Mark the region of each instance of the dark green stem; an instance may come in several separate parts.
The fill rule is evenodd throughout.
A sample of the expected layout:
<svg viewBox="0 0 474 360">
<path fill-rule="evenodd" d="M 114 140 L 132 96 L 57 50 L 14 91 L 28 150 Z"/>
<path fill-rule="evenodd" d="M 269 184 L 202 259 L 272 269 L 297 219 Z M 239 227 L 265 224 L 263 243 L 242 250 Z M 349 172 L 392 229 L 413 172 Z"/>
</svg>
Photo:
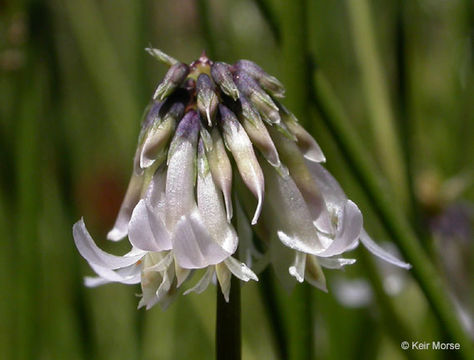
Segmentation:
<svg viewBox="0 0 474 360">
<path fill-rule="evenodd" d="M 274 285 L 274 280 L 272 276 L 271 269 L 267 267 L 259 276 L 260 280 L 260 284 L 259 289 L 265 306 L 264 307 L 269 319 L 274 340 L 278 353 L 280 359 L 288 359 L 288 347 L 284 321 L 281 315 L 281 311 L 279 308 L 277 300 L 277 296 Z"/>
<path fill-rule="evenodd" d="M 232 276 L 231 285 L 231 289 L 229 297 L 229 302 L 226 302 L 219 287 L 217 287 L 216 329 L 216 360 L 241 360 L 241 311 L 240 288 L 240 281 L 236 277 Z"/>
<path fill-rule="evenodd" d="M 379 182 L 379 178 L 374 166 L 370 161 L 361 142 L 352 128 L 342 106 L 336 97 L 330 85 L 320 71 L 316 70 L 314 74 L 314 84 L 315 104 L 319 110 L 322 118 L 329 129 L 347 161 L 347 162 L 379 216 L 385 228 L 392 239 L 399 247 L 404 256 L 413 266 L 413 274 L 431 306 L 441 326 L 449 335 L 452 341 L 461 343 L 462 353 L 466 359 L 474 359 L 474 354 L 469 340 L 461 326 L 448 296 L 448 292 L 440 276 L 427 256 L 405 218 L 388 198 Z"/>
</svg>

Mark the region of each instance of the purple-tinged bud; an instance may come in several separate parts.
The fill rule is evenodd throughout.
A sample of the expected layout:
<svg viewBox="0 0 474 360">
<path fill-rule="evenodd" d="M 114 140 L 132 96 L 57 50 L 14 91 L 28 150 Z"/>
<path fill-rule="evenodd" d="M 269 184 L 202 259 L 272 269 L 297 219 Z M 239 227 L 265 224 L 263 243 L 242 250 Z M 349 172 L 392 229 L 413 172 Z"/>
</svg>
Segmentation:
<svg viewBox="0 0 474 360">
<path fill-rule="evenodd" d="M 200 112 L 202 117 L 206 118 L 209 126 L 212 126 L 212 121 L 215 115 L 219 101 L 217 96 L 215 92 L 215 85 L 207 74 L 202 74 L 198 77 L 196 86 L 197 90 L 197 107 Z"/>
<path fill-rule="evenodd" d="M 283 167 L 280 161 L 278 153 L 265 125 L 257 111 L 253 107 L 251 103 L 242 95 L 240 99 L 242 110 L 239 114 L 240 120 L 252 143 L 262 154 L 271 165 L 280 170 L 283 175 L 288 173 L 285 167 Z"/>
<path fill-rule="evenodd" d="M 262 209 L 264 194 L 264 176 L 254 152 L 252 144 L 246 132 L 233 113 L 226 107 L 220 104 L 219 109 L 221 116 L 221 123 L 225 142 L 233 156 L 242 179 L 246 185 L 258 200 L 256 211 L 252 220 L 252 224 L 256 224 Z"/>
<path fill-rule="evenodd" d="M 156 121 L 151 127 L 147 135 L 143 144 L 140 156 L 140 168 L 144 169 L 149 167 L 156 162 L 154 161 L 159 158 L 160 153 L 164 152 L 170 138 L 175 129 L 176 125 L 183 115 L 186 106 L 180 102 L 176 102 L 170 106 L 168 111 L 163 117 L 162 121 Z"/>
<path fill-rule="evenodd" d="M 155 92 L 153 99 L 163 100 L 173 92 L 186 78 L 189 73 L 189 67 L 185 64 L 181 63 L 177 63 L 170 67 L 170 68 L 166 74 L 164 80 L 160 83 Z"/>
<path fill-rule="evenodd" d="M 261 88 L 254 78 L 244 71 L 236 71 L 234 75 L 234 80 L 240 92 L 249 99 L 255 106 L 262 116 L 264 120 L 272 124 L 277 123 L 281 121 L 277 106 L 275 104 L 269 95 L 263 90 Z"/>
<path fill-rule="evenodd" d="M 224 198 L 228 221 L 232 220 L 233 212 L 231 197 L 232 187 L 232 166 L 228 157 L 220 132 L 215 127 L 210 134 L 206 133 L 211 139 L 207 139 L 201 135 L 205 148 L 211 173 L 215 183 L 222 192 Z M 210 141 L 210 146 L 205 143 Z M 206 131 L 202 131 L 201 134 L 208 132 Z"/>
<path fill-rule="evenodd" d="M 220 62 L 215 62 L 211 67 L 211 73 L 212 77 L 215 82 L 221 89 L 226 95 L 230 96 L 233 100 L 237 100 L 239 97 L 239 91 L 235 83 L 234 83 L 232 74 L 230 70 L 230 65 Z"/>
<path fill-rule="evenodd" d="M 200 121 L 199 116 L 197 112 L 192 110 L 186 113 L 179 123 L 176 129 L 175 134 L 169 148 L 168 157 L 168 162 L 174 154 L 181 146 L 183 142 L 190 143 L 194 148 L 197 144 L 197 141 L 200 128 Z"/>
<path fill-rule="evenodd" d="M 272 76 L 267 73 L 259 66 L 253 62 L 248 60 L 240 60 L 235 63 L 235 68 L 239 70 L 244 71 L 252 76 L 259 83 L 261 87 L 267 91 L 272 95 L 276 97 L 284 97 L 285 90 L 283 85 L 276 77 Z"/>
<path fill-rule="evenodd" d="M 151 48 L 145 48 L 145 49 L 151 56 L 160 61 L 170 66 L 175 65 L 179 61 L 168 55 L 162 51 L 158 49 L 153 48 L 149 47 Z"/>
</svg>

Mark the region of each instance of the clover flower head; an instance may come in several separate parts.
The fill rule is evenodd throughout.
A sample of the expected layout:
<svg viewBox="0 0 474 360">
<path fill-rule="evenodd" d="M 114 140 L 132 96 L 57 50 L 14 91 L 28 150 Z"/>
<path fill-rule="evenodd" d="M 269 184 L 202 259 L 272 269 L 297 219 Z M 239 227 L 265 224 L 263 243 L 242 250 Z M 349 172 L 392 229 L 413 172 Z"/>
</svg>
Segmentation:
<svg viewBox="0 0 474 360">
<path fill-rule="evenodd" d="M 182 63 L 158 50 L 149 48 L 148 53 L 170 66 L 169 70 L 157 88 L 143 120 L 133 164 L 132 176 L 114 226 L 106 237 L 113 242 L 128 238 L 132 249 L 123 256 L 108 254 L 97 246 L 88 232 L 82 219 L 73 226 L 73 235 L 77 248 L 98 276 L 86 278 L 86 286 L 96 286 L 111 282 L 141 284 L 142 292 L 139 306 L 149 308 L 158 303 L 165 308 L 181 289 L 187 287 L 184 293 L 204 291 L 212 280 L 217 279 L 225 298 L 229 297 L 231 275 L 245 281 L 258 280 L 256 272 L 271 263 L 284 282 L 294 278 L 299 282 L 306 281 L 324 290 L 326 285 L 322 267 L 334 269 L 354 263 L 355 259 L 342 258 L 342 254 L 356 247 L 361 242 L 373 253 L 391 263 L 406 268 L 410 267 L 383 250 L 372 241 L 363 228 L 362 215 L 355 203 L 348 199 L 337 182 L 321 164 L 326 159 L 316 141 L 299 123 L 295 116 L 278 101 L 285 93 L 282 83 L 250 60 L 240 60 L 232 65 L 211 61 L 205 54 L 189 65 Z M 201 274 L 193 287 L 185 286 L 196 272 Z M 253 231 L 260 239 L 257 247 Z"/>
</svg>

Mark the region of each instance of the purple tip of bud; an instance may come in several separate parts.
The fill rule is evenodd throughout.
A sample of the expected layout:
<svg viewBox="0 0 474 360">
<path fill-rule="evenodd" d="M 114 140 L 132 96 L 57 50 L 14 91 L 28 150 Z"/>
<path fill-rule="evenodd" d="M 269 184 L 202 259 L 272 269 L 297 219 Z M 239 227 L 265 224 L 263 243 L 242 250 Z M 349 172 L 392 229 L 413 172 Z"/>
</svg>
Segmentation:
<svg viewBox="0 0 474 360">
<path fill-rule="evenodd" d="M 232 74 L 229 65 L 221 62 L 215 62 L 211 67 L 211 75 L 214 80 L 220 87 L 225 94 L 231 97 L 235 100 L 239 98 L 239 93 L 237 88 L 233 80 Z"/>
<path fill-rule="evenodd" d="M 254 91 L 258 91 L 262 92 L 263 91 L 255 80 L 251 75 L 246 72 L 241 70 L 237 70 L 234 74 L 233 78 L 235 83 L 240 91 L 246 96 L 250 96 Z"/>
<path fill-rule="evenodd" d="M 236 122 L 238 121 L 235 114 L 228 108 L 225 105 L 219 104 L 219 113 L 220 111 L 222 121 L 229 121 Z"/>
<path fill-rule="evenodd" d="M 185 79 L 189 72 L 189 68 L 186 64 L 182 63 L 176 63 L 170 68 L 165 77 L 165 81 L 167 79 L 172 82 L 176 84 L 182 83 L 181 82 Z"/>
<path fill-rule="evenodd" d="M 215 88 L 215 86 L 210 77 L 206 74 L 200 74 L 197 80 L 196 87 L 198 91 L 206 90 L 211 89 L 209 90 L 214 90 Z"/>
<path fill-rule="evenodd" d="M 165 116 L 170 116 L 174 118 L 175 120 L 179 120 L 183 116 L 185 109 L 185 104 L 182 102 L 177 102 L 173 103 L 167 112 Z"/>
<path fill-rule="evenodd" d="M 197 112 L 192 110 L 186 113 L 179 123 L 176 132 L 175 136 L 179 137 L 183 137 L 189 139 L 193 142 L 197 141 L 197 137 L 199 132 L 200 126 L 200 121 L 199 116 Z"/>
<path fill-rule="evenodd" d="M 170 67 L 163 80 L 157 88 L 153 97 L 155 99 L 163 100 L 173 92 L 186 78 L 189 73 L 189 68 L 186 64 L 180 63 L 176 63 Z"/>
<path fill-rule="evenodd" d="M 285 90 L 283 85 L 276 77 L 272 76 L 267 73 L 259 66 L 253 62 L 248 60 L 239 60 L 234 64 L 234 68 L 238 71 L 242 71 L 248 73 L 252 78 L 256 80 L 261 87 L 270 93 L 274 96 L 280 97 L 284 97 Z"/>
<path fill-rule="evenodd" d="M 252 76 L 257 79 L 259 79 L 262 77 L 267 75 L 267 73 L 259 66 L 253 62 L 248 60 L 238 60 L 234 65 L 235 68 L 239 70 L 244 71 Z"/>
<path fill-rule="evenodd" d="M 158 101 L 154 101 L 151 105 L 147 113 L 147 114 L 143 120 L 142 124 L 142 128 L 148 128 L 153 122 L 157 121 L 160 117 L 160 110 L 163 104 L 163 102 Z"/>
</svg>

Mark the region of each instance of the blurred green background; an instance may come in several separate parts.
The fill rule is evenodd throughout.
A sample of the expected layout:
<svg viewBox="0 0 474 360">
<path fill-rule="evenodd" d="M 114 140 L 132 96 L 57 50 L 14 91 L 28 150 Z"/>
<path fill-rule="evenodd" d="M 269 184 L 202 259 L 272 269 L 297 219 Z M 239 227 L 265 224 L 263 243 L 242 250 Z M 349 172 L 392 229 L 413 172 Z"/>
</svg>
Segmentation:
<svg viewBox="0 0 474 360">
<path fill-rule="evenodd" d="M 301 56 L 288 43 L 303 41 L 316 66 L 330 80 L 358 137 L 375 162 L 388 195 L 403 210 L 457 302 L 471 321 L 473 308 L 474 128 L 474 6 L 470 0 L 295 1 L 307 7 L 303 13 L 293 12 L 288 2 L 275 0 L 99 0 L 1 0 L 0 5 L 0 309 L 0 359 L 211 359 L 214 353 L 215 287 L 211 286 L 203 295 L 179 296 L 169 309 L 136 310 L 139 288 L 115 284 L 86 290 L 81 279 L 92 272 L 73 246 L 71 226 L 82 215 L 101 248 L 111 249 L 104 235 L 111 228 L 127 184 L 142 112 L 167 68 L 144 53 L 150 44 L 185 62 L 192 62 L 205 49 L 212 58 L 232 63 L 241 58 L 251 59 L 288 85 L 288 105 L 313 134 L 326 154 L 328 167 L 365 214 L 365 226 L 377 241 L 389 240 L 377 216 L 348 167 L 333 138 L 306 96 L 312 80 L 302 76 Z M 343 272 L 327 270 L 329 294 L 311 288 L 312 311 L 308 314 L 315 329 L 314 350 L 316 359 L 357 359 L 452 358 L 453 354 L 441 351 L 403 352 L 399 341 L 428 341 L 445 339 L 424 297 L 410 275 L 395 278 L 402 284 L 396 296 L 378 295 L 373 261 L 360 251 L 354 252 L 360 261 Z M 242 289 L 243 359 L 276 359 L 284 348 L 297 346 L 298 339 L 291 335 L 293 310 L 299 294 L 287 294 L 267 271 L 272 298 L 281 315 L 280 335 L 289 342 L 285 346 L 272 329 L 271 300 L 258 283 L 245 284 Z M 337 295 L 350 278 L 363 281 L 367 299 L 357 304 Z M 398 323 L 393 323 L 387 315 L 387 302 Z M 297 30 L 306 23 L 306 31 Z"/>
</svg>

